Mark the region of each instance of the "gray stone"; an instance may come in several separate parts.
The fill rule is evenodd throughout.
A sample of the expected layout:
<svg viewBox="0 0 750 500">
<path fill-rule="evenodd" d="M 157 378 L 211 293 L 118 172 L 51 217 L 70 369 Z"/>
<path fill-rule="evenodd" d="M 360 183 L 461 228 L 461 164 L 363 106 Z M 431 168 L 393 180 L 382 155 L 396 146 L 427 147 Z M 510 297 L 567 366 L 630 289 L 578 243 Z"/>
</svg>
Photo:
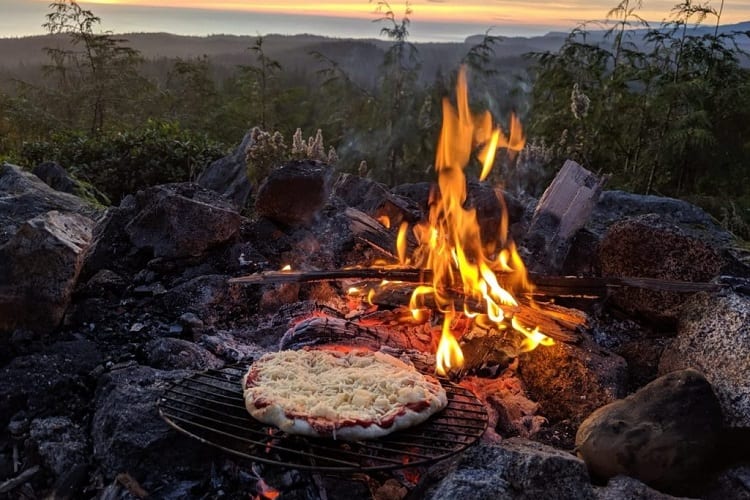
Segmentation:
<svg viewBox="0 0 750 500">
<path fill-rule="evenodd" d="M 733 427 L 750 427 L 750 297 L 730 292 L 719 295 L 701 293 L 692 297 L 681 309 L 677 337 L 666 346 L 659 364 L 660 373 L 691 367 L 703 372 L 713 387 L 721 404 L 726 424 Z"/>
<path fill-rule="evenodd" d="M 110 372 L 101 378 L 96 392 L 95 411 L 92 422 L 93 453 L 100 466 L 105 478 L 112 479 L 116 474 L 127 471 L 141 482 L 149 479 L 152 474 L 161 475 L 165 473 L 164 464 L 169 464 L 168 469 L 174 471 L 186 466 L 188 462 L 206 461 L 210 455 L 209 449 L 186 437 L 179 437 L 158 414 L 156 404 L 164 389 L 177 380 L 188 376 L 190 372 L 180 370 L 166 372 L 147 367 L 137 366 Z"/>
<path fill-rule="evenodd" d="M 54 190 L 36 176 L 23 170 L 19 167 L 4 162 L 0 167 L 0 246 L 9 240 L 23 223 L 35 217 L 54 210 L 64 213 L 77 213 L 95 219 L 102 212 L 76 196 Z"/>
<path fill-rule="evenodd" d="M 721 409 L 709 383 L 700 373 L 694 370 L 682 370 L 660 377 L 632 395 L 596 410 L 581 425 L 576 436 L 576 445 L 579 455 L 584 459 L 592 476 L 606 479 L 621 474 L 636 478 L 653 487 L 669 493 L 683 493 L 691 488 L 713 462 L 717 451 L 722 427 Z"/>
<path fill-rule="evenodd" d="M 200 345 L 185 340 L 172 338 L 160 338 L 152 341 L 145 345 L 145 349 L 149 365 L 156 368 L 168 370 L 183 369 L 187 369 L 203 371 L 208 369 L 221 368 L 224 364 L 220 359 Z"/>
<path fill-rule="evenodd" d="M 198 177 L 196 182 L 205 188 L 210 189 L 219 193 L 228 199 L 238 208 L 244 207 L 252 188 L 247 176 L 246 155 L 246 151 L 252 140 L 250 131 L 245 134 L 240 144 L 232 153 L 209 164 Z"/>
<path fill-rule="evenodd" d="M 244 289 L 238 285 L 231 285 L 227 283 L 229 276 L 223 275 L 206 275 L 192 279 L 180 284 L 169 290 L 161 296 L 162 302 L 168 310 L 173 312 L 177 319 L 185 312 L 191 312 L 200 314 L 205 324 L 211 324 L 233 311 L 246 311 L 249 306 L 244 294 Z"/>
<path fill-rule="evenodd" d="M 599 246 L 599 259 L 603 276 L 623 277 L 627 276 L 698 282 L 707 282 L 719 275 L 724 263 L 718 251 L 702 240 L 689 235 L 677 226 L 657 215 L 651 214 L 621 221 L 614 224 L 604 236 Z M 629 313 L 638 313 L 654 318 L 675 318 L 675 310 L 689 295 L 641 288 L 626 288 L 613 294 L 612 299 Z"/>
<path fill-rule="evenodd" d="M 333 170 L 330 166 L 317 161 L 303 160 L 289 162 L 271 171 L 267 178 L 260 185 L 255 201 L 255 209 L 257 214 L 278 223 L 290 226 L 305 226 L 311 223 L 328 198 L 331 187 L 331 177 Z"/>
<path fill-rule="evenodd" d="M 214 192 L 194 184 L 184 183 L 156 186 L 138 192 L 135 196 L 137 213 L 124 228 L 135 248 L 152 250 L 154 257 L 176 258 L 201 256 L 206 250 L 228 240 L 238 232 L 242 218 L 229 203 Z"/>
<path fill-rule="evenodd" d="M 76 186 L 76 182 L 66 171 L 61 165 L 56 162 L 50 161 L 45 161 L 33 168 L 32 173 L 38 177 L 49 186 L 58 191 L 73 194 Z"/>
<path fill-rule="evenodd" d="M 689 237 L 701 240 L 712 246 L 728 246 L 734 239 L 732 234 L 719 226 L 713 218 L 702 209 L 686 201 L 665 197 L 649 195 L 643 195 L 614 190 L 602 193 L 586 228 L 596 234 L 601 236 L 615 223 L 627 218 L 631 218 L 655 213 L 664 223 L 679 227 L 681 232 Z"/>
<path fill-rule="evenodd" d="M 745 499 L 750 499 L 750 464 L 744 464 L 736 465 L 720 472 L 713 480 L 708 488 L 708 492 L 701 496 L 705 500 Z"/>
<path fill-rule="evenodd" d="M 540 414 L 554 422 L 569 419 L 576 423 L 580 422 L 595 409 L 625 395 L 625 390 L 627 379 L 627 367 L 623 358 L 598 346 L 586 336 L 578 345 L 558 342 L 549 347 L 541 346 L 530 352 L 519 355 L 519 373 L 527 388 L 530 397 L 541 405 Z"/>
<path fill-rule="evenodd" d="M 595 488 L 596 500 L 621 500 L 628 499 L 651 500 L 688 500 L 687 497 L 676 497 L 660 492 L 633 478 L 626 476 L 616 476 L 609 481 L 605 487 Z"/>
<path fill-rule="evenodd" d="M 89 245 L 94 222 L 87 217 L 77 214 L 64 214 L 54 210 L 22 223 L 14 236 L 0 248 L 0 332 L 7 331 L 20 327 L 40 332 L 49 332 L 59 325 L 70 302 L 72 293 L 83 264 L 84 254 Z"/>
<path fill-rule="evenodd" d="M 30 428 L 30 437 L 45 465 L 54 473 L 55 477 L 63 476 L 75 467 L 89 463 L 89 446 L 86 434 L 82 428 L 74 423 L 67 417 L 50 417 L 32 420 Z"/>
<path fill-rule="evenodd" d="M 575 457 L 559 450 L 521 438 L 512 438 L 495 445 L 480 444 L 463 453 L 452 468 L 434 487 L 429 489 L 424 498 L 447 500 L 460 499 L 530 499 L 550 498 L 561 499 L 594 499 L 594 493 L 583 462 Z"/>
<path fill-rule="evenodd" d="M 179 317 L 179 321 L 182 326 L 186 328 L 190 332 L 198 332 L 204 328 L 204 322 L 195 314 L 191 312 L 186 312 Z"/>
</svg>

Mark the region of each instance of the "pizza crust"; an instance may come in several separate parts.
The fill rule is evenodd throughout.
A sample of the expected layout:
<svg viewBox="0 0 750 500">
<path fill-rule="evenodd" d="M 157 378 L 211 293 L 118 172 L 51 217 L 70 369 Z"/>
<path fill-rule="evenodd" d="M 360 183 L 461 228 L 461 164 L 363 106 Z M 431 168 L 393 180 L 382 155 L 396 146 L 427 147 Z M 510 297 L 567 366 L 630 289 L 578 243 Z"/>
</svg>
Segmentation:
<svg viewBox="0 0 750 500">
<path fill-rule="evenodd" d="M 276 426 L 284 432 L 314 437 L 331 437 L 335 439 L 353 440 L 377 438 L 421 423 L 448 405 L 446 392 L 434 377 L 423 375 L 413 367 L 392 356 L 380 352 L 358 351 L 301 350 L 279 352 L 266 354 L 254 363 L 242 379 L 246 408 L 252 417 L 264 423 Z"/>
</svg>

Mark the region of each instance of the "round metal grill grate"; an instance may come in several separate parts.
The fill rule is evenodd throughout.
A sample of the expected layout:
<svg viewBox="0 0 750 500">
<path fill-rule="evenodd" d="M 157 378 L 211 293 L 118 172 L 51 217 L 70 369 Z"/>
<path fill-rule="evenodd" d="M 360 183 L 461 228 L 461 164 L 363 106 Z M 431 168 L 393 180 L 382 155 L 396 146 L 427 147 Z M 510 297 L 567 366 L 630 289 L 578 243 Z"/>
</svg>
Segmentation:
<svg viewBox="0 0 750 500">
<path fill-rule="evenodd" d="M 166 422 L 177 430 L 201 441 L 236 455 L 264 463 L 299 469 L 333 472 L 358 472 L 397 469 L 427 464 L 444 459 L 467 448 L 478 440 L 487 427 L 488 416 L 484 405 L 469 391 L 455 384 L 444 382 L 448 398 L 448 407 L 420 425 L 375 440 L 349 441 L 318 439 L 290 435 L 251 418 L 245 407 L 240 381 L 247 368 L 233 366 L 194 375 L 179 382 L 167 389 L 158 403 L 159 413 Z"/>
</svg>

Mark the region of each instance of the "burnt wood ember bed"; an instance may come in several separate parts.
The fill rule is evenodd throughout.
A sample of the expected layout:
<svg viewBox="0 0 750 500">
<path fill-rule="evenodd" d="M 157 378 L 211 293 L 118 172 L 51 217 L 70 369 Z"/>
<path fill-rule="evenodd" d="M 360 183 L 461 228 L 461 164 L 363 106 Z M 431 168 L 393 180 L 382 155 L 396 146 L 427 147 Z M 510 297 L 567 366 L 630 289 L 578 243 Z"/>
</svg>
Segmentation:
<svg viewBox="0 0 750 500">
<path fill-rule="evenodd" d="M 393 470 L 430 464 L 460 452 L 477 442 L 487 428 L 488 416 L 486 408 L 469 390 L 447 381 L 442 381 L 448 397 L 448 407 L 422 424 L 379 439 L 355 442 L 338 440 L 316 439 L 289 435 L 273 427 L 254 420 L 247 412 L 241 390 L 240 380 L 247 368 L 238 365 L 196 374 L 180 381 L 168 388 L 158 402 L 159 413 L 166 422 L 177 430 L 202 442 L 230 453 L 262 463 L 291 468 L 325 472 L 344 473 Z"/>
</svg>

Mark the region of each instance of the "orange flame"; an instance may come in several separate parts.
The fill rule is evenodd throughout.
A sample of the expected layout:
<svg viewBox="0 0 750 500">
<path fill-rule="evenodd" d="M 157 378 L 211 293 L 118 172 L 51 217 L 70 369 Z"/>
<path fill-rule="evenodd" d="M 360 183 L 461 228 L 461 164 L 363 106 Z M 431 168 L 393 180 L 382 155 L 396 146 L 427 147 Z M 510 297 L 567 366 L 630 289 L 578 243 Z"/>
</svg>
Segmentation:
<svg viewBox="0 0 750 500">
<path fill-rule="evenodd" d="M 465 170 L 474 152 L 479 149 L 477 156 L 482 165 L 480 180 L 486 179 L 493 167 L 497 148 L 504 148 L 513 153 L 520 151 L 525 142 L 519 119 L 512 114 L 509 132 L 507 137 L 500 128 L 493 127 L 491 114 L 487 111 L 475 115 L 470 111 L 465 72 L 463 67 L 458 76 L 455 108 L 447 98 L 443 100 L 443 122 L 437 150 L 435 166 L 438 177 L 438 192 L 430 207 L 429 221 L 415 226 L 414 232 L 420 245 L 413 258 L 416 265 L 433 271 L 433 286 L 420 286 L 413 293 L 410 307 L 416 319 L 423 295 L 432 294 L 438 307 L 445 315 L 436 357 L 437 374 L 446 375 L 461 368 L 464 361 L 459 344 L 452 332 L 451 324 L 458 313 L 485 323 L 489 321 L 499 325 L 512 316 L 505 309 L 518 305 L 511 292 L 530 291 L 531 286 L 527 279 L 525 267 L 513 244 L 507 240 L 507 211 L 503 211 L 503 218 L 496 241 L 483 246 L 475 210 L 465 208 L 467 194 Z M 549 345 L 553 341 L 537 330 L 529 330 L 512 317 L 512 327 L 525 336 L 520 349 L 529 351 L 540 344 Z M 463 307 L 458 306 L 450 291 L 460 289 L 464 297 L 485 304 L 484 311 L 476 311 L 464 300 Z M 401 264 L 405 264 L 405 229 L 403 224 L 399 231 L 398 253 Z"/>
</svg>

